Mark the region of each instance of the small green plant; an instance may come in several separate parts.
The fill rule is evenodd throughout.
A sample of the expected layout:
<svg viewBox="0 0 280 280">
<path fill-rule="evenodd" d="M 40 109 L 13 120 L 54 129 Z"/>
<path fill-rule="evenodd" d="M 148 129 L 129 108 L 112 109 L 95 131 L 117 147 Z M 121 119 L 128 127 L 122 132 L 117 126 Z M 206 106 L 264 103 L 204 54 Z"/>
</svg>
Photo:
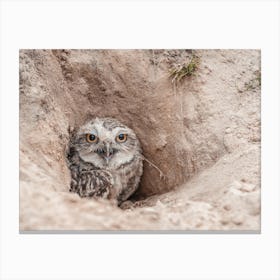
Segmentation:
<svg viewBox="0 0 280 280">
<path fill-rule="evenodd" d="M 198 57 L 194 55 L 188 64 L 184 64 L 182 65 L 180 64 L 170 69 L 170 76 L 172 79 L 172 83 L 179 82 L 184 78 L 188 76 L 193 76 L 195 73 L 198 67 L 199 63 L 199 59 Z"/>
<path fill-rule="evenodd" d="M 255 78 L 251 79 L 248 83 L 245 83 L 245 89 L 248 90 L 253 90 L 260 87 L 261 85 L 261 73 L 260 71 L 256 71 L 255 74 L 256 75 Z"/>
<path fill-rule="evenodd" d="M 259 71 L 257 71 L 256 75 L 256 79 L 259 85 L 260 87 L 261 85 L 261 72 Z"/>
</svg>

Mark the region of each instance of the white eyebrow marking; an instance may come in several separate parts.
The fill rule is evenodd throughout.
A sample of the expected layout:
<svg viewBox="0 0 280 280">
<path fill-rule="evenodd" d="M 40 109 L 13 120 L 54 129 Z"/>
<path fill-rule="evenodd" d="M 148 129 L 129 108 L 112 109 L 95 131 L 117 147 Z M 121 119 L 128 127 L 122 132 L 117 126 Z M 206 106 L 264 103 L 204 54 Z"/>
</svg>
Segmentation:
<svg viewBox="0 0 280 280">
<path fill-rule="evenodd" d="M 114 135 L 120 134 L 121 133 L 125 134 L 129 134 L 129 131 L 127 129 L 123 128 L 122 128 L 117 127 L 113 129 L 112 132 Z"/>
<path fill-rule="evenodd" d="M 98 133 L 94 127 L 91 131 L 92 134 L 98 135 Z"/>
</svg>

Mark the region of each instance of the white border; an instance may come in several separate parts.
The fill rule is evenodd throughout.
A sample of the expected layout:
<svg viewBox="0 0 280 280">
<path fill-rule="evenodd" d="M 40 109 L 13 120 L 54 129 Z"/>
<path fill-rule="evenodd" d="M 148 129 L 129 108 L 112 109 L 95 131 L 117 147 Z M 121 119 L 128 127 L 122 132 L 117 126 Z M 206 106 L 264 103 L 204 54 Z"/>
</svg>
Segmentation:
<svg viewBox="0 0 280 280">
<path fill-rule="evenodd" d="M 279 279 L 279 236 L 279 127 L 279 1 L 144 1 L 140 2 L 116 1 L 20 1 L 1 1 L 1 174 L 1 262 L 0 266 L 2 279 L 207 279 Z M 106 235 L 20 235 L 18 229 L 18 48 L 177 48 L 262 48 L 262 234 L 258 235 Z"/>
</svg>

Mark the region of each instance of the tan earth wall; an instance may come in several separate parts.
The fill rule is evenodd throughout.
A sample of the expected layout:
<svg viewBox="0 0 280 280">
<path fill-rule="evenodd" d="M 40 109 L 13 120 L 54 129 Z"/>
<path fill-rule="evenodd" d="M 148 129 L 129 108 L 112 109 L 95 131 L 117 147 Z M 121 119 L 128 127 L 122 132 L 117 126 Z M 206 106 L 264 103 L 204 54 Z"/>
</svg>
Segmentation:
<svg viewBox="0 0 280 280">
<path fill-rule="evenodd" d="M 20 230 L 45 229 L 193 229 L 260 229 L 260 99 L 260 50 L 51 50 L 20 50 L 20 62 L 20 226 Z M 161 170 L 164 176 L 160 176 L 159 171 L 146 161 L 144 165 L 144 174 L 133 204 L 122 210 L 106 201 L 80 199 L 77 195 L 68 193 L 70 177 L 65 158 L 69 137 L 69 130 L 96 116 L 108 116 L 116 118 L 133 129 L 141 141 L 144 156 Z M 169 72 L 179 65 L 188 64 L 194 56 L 200 59 L 193 75 L 184 78 L 178 82 L 173 82 Z"/>
</svg>

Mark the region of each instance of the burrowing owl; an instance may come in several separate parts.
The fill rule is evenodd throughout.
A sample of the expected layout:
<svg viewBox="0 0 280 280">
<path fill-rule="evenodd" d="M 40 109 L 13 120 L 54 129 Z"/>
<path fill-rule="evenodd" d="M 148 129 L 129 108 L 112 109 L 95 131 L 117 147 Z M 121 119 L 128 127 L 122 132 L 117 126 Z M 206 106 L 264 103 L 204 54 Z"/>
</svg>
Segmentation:
<svg viewBox="0 0 280 280">
<path fill-rule="evenodd" d="M 118 204 L 126 200 L 135 192 L 138 187 L 143 168 L 142 157 L 140 143 L 133 130 L 113 118 L 97 118 L 88 122 L 72 135 L 70 140 L 68 156 L 68 163 L 71 173 L 71 180 L 70 191 L 78 193 L 82 197 L 100 197 L 117 200 Z"/>
</svg>

